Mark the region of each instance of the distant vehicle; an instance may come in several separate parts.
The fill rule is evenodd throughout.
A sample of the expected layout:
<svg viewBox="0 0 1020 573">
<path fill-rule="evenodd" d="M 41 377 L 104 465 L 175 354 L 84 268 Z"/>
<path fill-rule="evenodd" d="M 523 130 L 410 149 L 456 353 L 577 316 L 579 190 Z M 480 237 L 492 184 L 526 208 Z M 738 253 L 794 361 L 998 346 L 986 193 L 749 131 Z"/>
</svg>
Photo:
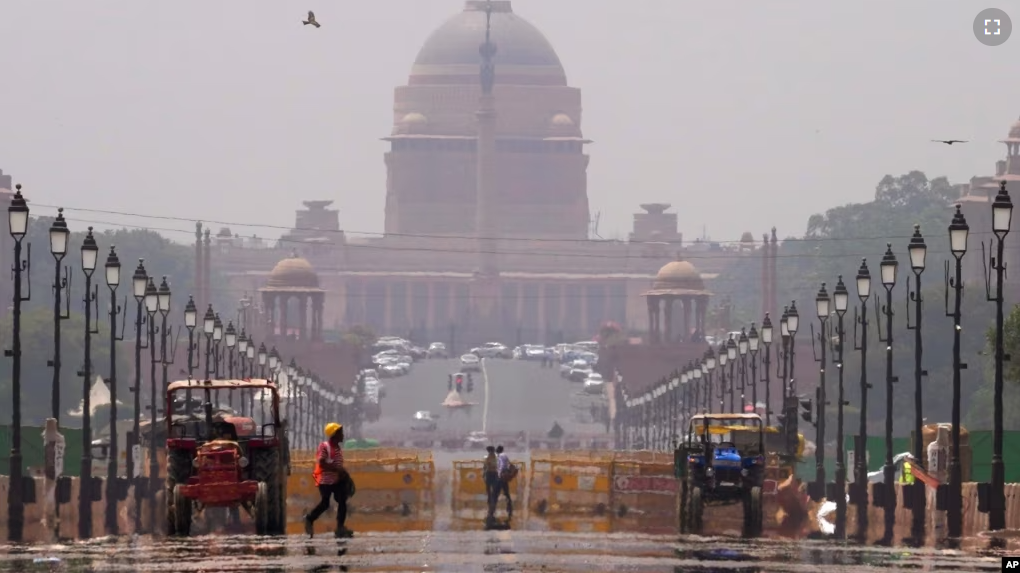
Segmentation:
<svg viewBox="0 0 1020 573">
<path fill-rule="evenodd" d="M 577 342 L 572 346 L 578 347 L 592 353 L 597 352 L 599 348 L 599 343 L 595 341 L 583 341 L 581 342 Z"/>
<path fill-rule="evenodd" d="M 423 359 L 427 357 L 427 352 L 425 349 L 418 346 L 412 346 L 408 349 L 408 353 L 412 358 L 414 360 L 418 360 Z"/>
<path fill-rule="evenodd" d="M 512 350 L 503 344 L 496 342 L 489 342 L 479 347 L 473 348 L 470 352 L 481 358 L 512 358 L 513 354 Z"/>
<path fill-rule="evenodd" d="M 446 345 L 439 342 L 435 342 L 430 344 L 427 352 L 427 358 L 448 358 L 448 351 Z"/>
<path fill-rule="evenodd" d="M 604 390 L 604 380 L 601 374 L 592 372 L 584 382 L 583 389 L 585 393 L 592 394 L 602 394 Z"/>
<path fill-rule="evenodd" d="M 578 361 L 573 364 L 568 373 L 567 378 L 572 382 L 582 382 L 588 379 L 588 378 L 593 372 L 591 365 L 586 362 Z"/>
<path fill-rule="evenodd" d="M 412 431 L 435 431 L 437 428 L 436 416 L 428 411 L 417 411 L 414 415 L 411 427 Z"/>
<path fill-rule="evenodd" d="M 481 372 L 481 360 L 476 354 L 466 354 L 461 356 L 460 360 L 461 364 L 461 369 L 466 372 L 471 371 Z"/>
<path fill-rule="evenodd" d="M 481 431 L 471 431 L 465 439 L 465 444 L 467 448 L 476 449 L 484 448 L 488 444 L 489 440 L 485 432 Z"/>
<path fill-rule="evenodd" d="M 536 361 L 541 360 L 546 356 L 546 348 L 540 345 L 528 344 L 527 345 L 523 345 L 515 349 L 515 358 L 523 360 L 532 360 Z"/>
</svg>

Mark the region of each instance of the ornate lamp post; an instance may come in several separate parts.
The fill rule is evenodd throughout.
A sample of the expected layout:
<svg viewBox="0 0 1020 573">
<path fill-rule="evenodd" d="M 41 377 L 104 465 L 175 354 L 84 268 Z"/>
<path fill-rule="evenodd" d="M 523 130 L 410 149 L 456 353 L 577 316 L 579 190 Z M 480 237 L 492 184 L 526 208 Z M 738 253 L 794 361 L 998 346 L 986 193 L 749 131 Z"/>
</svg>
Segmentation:
<svg viewBox="0 0 1020 573">
<path fill-rule="evenodd" d="M 268 354 L 264 343 L 260 343 L 258 354 L 257 358 L 260 369 L 260 377 L 265 378 L 265 368 L 267 361 Z"/>
<path fill-rule="evenodd" d="M 226 359 L 229 379 L 234 379 L 234 349 L 237 343 L 237 334 L 232 321 L 229 321 L 225 332 L 226 354 Z M 234 402 L 234 392 L 232 391 L 228 395 L 230 407 L 233 408 Z M 243 404 L 243 395 L 239 399 Z"/>
<path fill-rule="evenodd" d="M 215 313 L 214 315 L 212 333 L 213 351 L 213 375 L 218 381 L 221 377 L 221 350 L 220 346 L 222 341 L 224 332 L 222 323 L 219 314 Z M 214 391 L 214 398 L 216 406 L 220 407 L 220 391 L 218 389 Z"/>
<path fill-rule="evenodd" d="M 149 480 L 150 494 L 154 494 L 158 477 L 157 438 L 156 428 L 157 412 L 156 371 L 156 339 L 157 329 L 155 325 L 155 316 L 159 309 L 159 301 L 158 290 L 152 277 L 149 277 L 144 296 L 148 325 L 148 347 L 150 351 L 150 394 L 149 459 Z M 150 517 L 148 525 L 150 532 L 155 532 L 156 523 L 155 514 L 155 497 L 150 497 Z"/>
<path fill-rule="evenodd" d="M 1006 528 L 1005 475 L 1003 456 L 1003 380 L 1004 362 L 1007 358 L 1004 348 L 1004 321 L 1003 310 L 1004 298 L 1003 294 L 1006 265 L 1004 261 L 1004 240 L 1010 229 L 1013 204 L 1006 188 L 1006 182 L 1002 181 L 997 195 L 992 205 L 992 223 L 997 245 L 996 255 L 991 261 L 991 267 L 996 271 L 996 288 L 995 297 L 985 296 L 996 303 L 995 370 L 993 404 L 993 451 L 991 465 L 991 492 L 989 508 L 989 530 L 1000 530 Z"/>
<path fill-rule="evenodd" d="M 61 298 L 62 292 L 67 289 L 70 281 L 70 273 L 68 268 L 64 266 L 64 276 L 61 277 L 61 263 L 67 252 L 68 237 L 70 233 L 62 212 L 62 207 L 49 230 L 50 249 L 55 261 L 55 275 L 53 287 L 54 295 L 54 353 L 52 362 L 53 374 L 51 396 L 51 417 L 57 420 L 58 428 L 61 413 L 60 394 L 61 354 L 61 321 L 69 318 L 70 295 L 67 299 L 67 307 L 65 311 Z"/>
<path fill-rule="evenodd" d="M 198 314 L 197 308 L 194 301 L 193 296 L 189 295 L 189 299 L 185 308 L 185 325 L 188 331 L 188 359 L 187 370 L 190 378 L 192 376 L 194 368 L 194 352 L 195 348 L 194 337 L 194 331 L 197 326 Z M 189 394 L 189 409 L 190 407 L 190 392 Z"/>
<path fill-rule="evenodd" d="M 882 283 L 886 291 L 886 303 L 881 307 L 886 320 L 886 334 L 883 339 L 880 334 L 880 340 L 886 344 L 886 404 L 885 427 L 885 463 L 883 467 L 884 485 L 884 528 L 883 542 L 891 543 L 894 535 L 896 498 L 895 497 L 895 466 L 893 460 L 893 384 L 898 380 L 893 374 L 893 339 L 892 318 L 894 314 L 892 306 L 892 291 L 896 283 L 898 262 L 891 250 L 891 244 L 887 244 L 887 250 L 880 264 L 880 274 Z"/>
<path fill-rule="evenodd" d="M 132 391 L 134 408 L 130 452 L 127 459 L 127 468 L 128 478 L 135 482 L 134 532 L 141 531 L 141 511 L 143 490 L 139 483 L 134 480 L 141 475 L 141 443 L 140 430 L 141 408 L 141 351 L 148 347 L 142 333 L 146 318 L 143 303 L 148 282 L 148 276 L 143 263 L 143 259 L 139 259 L 139 263 L 132 276 L 132 293 L 136 301 L 135 375 Z"/>
<path fill-rule="evenodd" d="M 849 403 L 845 401 L 844 392 L 844 345 L 845 337 L 844 318 L 849 306 L 849 293 L 840 275 L 832 296 L 837 318 L 837 330 L 836 361 L 838 381 L 837 396 L 837 425 L 835 478 L 836 482 L 836 514 L 835 535 L 836 539 L 845 539 L 847 510 L 846 497 L 846 474 L 844 442 L 844 407 Z"/>
<path fill-rule="evenodd" d="M 718 356 L 719 378 L 716 385 L 719 387 L 719 413 L 723 413 L 725 409 L 724 403 L 725 389 L 727 386 L 727 364 L 729 360 L 726 342 L 722 342 L 719 346 L 718 351 Z M 712 408 L 713 397 L 711 394 L 711 385 L 706 385 L 706 411 L 711 414 Z"/>
<path fill-rule="evenodd" d="M 824 464 L 825 436 L 826 371 L 826 349 L 829 342 L 827 338 L 827 323 L 830 313 L 831 300 L 823 282 L 816 296 L 816 313 L 820 326 L 818 337 L 820 343 L 819 382 L 816 397 L 816 449 L 815 453 L 816 471 L 813 496 L 816 500 L 824 497 L 826 478 Z"/>
<path fill-rule="evenodd" d="M 106 497 L 105 526 L 107 534 L 118 534 L 117 506 L 118 498 L 115 487 L 117 483 L 119 459 L 119 432 L 117 431 L 118 413 L 116 358 L 116 342 L 123 340 L 124 324 L 122 323 L 119 337 L 116 318 L 124 310 L 117 303 L 116 292 L 120 283 L 121 267 L 115 248 L 111 246 L 105 265 L 106 284 L 110 290 L 110 348 L 109 352 L 110 372 L 108 382 L 110 397 L 109 419 L 110 427 L 109 449 L 105 499 Z"/>
<path fill-rule="evenodd" d="M 955 293 L 953 313 L 946 313 L 954 319 L 952 409 L 951 420 L 952 427 L 951 434 L 952 448 L 948 467 L 949 479 L 947 518 L 949 539 L 959 539 L 962 535 L 962 467 L 960 457 L 961 389 L 961 372 L 965 367 L 961 359 L 961 311 L 963 290 L 962 273 L 962 257 L 966 254 L 969 235 L 969 227 L 959 205 L 957 205 L 955 214 L 949 227 L 951 251 L 955 259 L 955 277 L 949 281 L 947 286 L 953 288 Z M 948 261 L 946 273 L 948 277 Z"/>
<path fill-rule="evenodd" d="M 799 328 L 799 314 L 796 306 L 796 302 L 792 301 L 787 314 L 787 329 L 790 335 L 789 352 L 789 378 L 788 382 L 790 386 L 789 396 L 796 396 L 795 359 L 795 336 Z"/>
<path fill-rule="evenodd" d="M 735 371 L 737 354 L 737 343 L 732 334 L 726 344 L 727 363 L 729 364 L 729 391 L 730 397 L 729 412 L 732 413 L 736 412 L 735 405 L 735 397 L 736 375 Z"/>
<path fill-rule="evenodd" d="M 12 421 L 10 467 L 10 484 L 17 484 L 8 491 L 8 530 L 9 540 L 13 542 L 21 542 L 23 538 L 24 519 L 23 478 L 23 458 L 21 450 L 21 303 L 29 300 L 31 295 L 30 268 L 31 250 L 29 244 L 27 260 L 22 260 L 22 243 L 27 231 L 29 216 L 29 208 L 21 193 L 21 185 L 17 184 L 16 192 L 8 208 L 9 230 L 14 242 L 14 262 L 13 266 L 14 280 L 12 318 L 12 349 L 4 353 L 12 358 Z M 22 272 L 28 274 L 28 295 L 22 295 Z"/>
<path fill-rule="evenodd" d="M 777 376 L 782 376 L 782 392 L 784 407 L 787 397 L 792 395 L 788 392 L 789 368 L 790 335 L 788 325 L 789 311 L 789 307 L 784 307 L 780 322 L 781 346 L 780 355 L 782 367 L 781 375 L 777 370 Z"/>
<path fill-rule="evenodd" d="M 923 446 L 923 390 L 922 379 L 927 373 L 922 366 L 923 345 L 922 340 L 922 306 L 921 277 L 926 265 L 926 244 L 921 234 L 919 225 L 915 225 L 913 235 L 908 245 L 908 251 L 912 270 L 915 278 L 914 289 L 909 296 L 915 307 L 915 321 L 911 325 L 909 301 L 907 308 L 907 328 L 914 331 L 915 344 L 914 385 L 915 400 L 914 425 L 914 435 L 912 452 L 915 463 L 924 469 L 926 458 Z M 916 482 L 920 489 L 915 489 L 913 484 L 909 486 L 914 491 L 919 491 L 920 495 L 914 494 L 912 508 L 912 537 L 915 543 L 922 543 L 925 535 L 925 525 L 926 503 L 924 495 L 925 487 L 922 483 Z M 908 292 L 910 290 L 910 280 L 908 276 L 907 283 Z"/>
<path fill-rule="evenodd" d="M 240 369 L 240 378 L 243 379 L 247 378 L 246 365 L 246 360 L 248 343 L 246 331 L 242 328 L 240 335 L 237 340 L 237 344 L 238 350 L 237 349 L 238 362 Z"/>
<path fill-rule="evenodd" d="M 771 426 L 771 395 L 770 390 L 771 382 L 770 380 L 771 356 L 770 348 L 773 340 L 773 327 L 769 313 L 766 313 L 762 323 L 762 327 L 760 332 L 761 340 L 765 347 L 764 354 L 764 377 L 763 382 L 765 386 L 765 402 L 766 406 L 765 410 L 766 422 L 766 426 Z"/>
<path fill-rule="evenodd" d="M 206 339 L 205 362 L 205 373 L 204 377 L 207 381 L 211 378 L 213 370 L 212 363 L 212 338 L 215 325 L 215 314 L 210 303 L 203 317 L 203 333 Z"/>
<path fill-rule="evenodd" d="M 167 340 L 170 333 L 167 324 L 167 318 L 170 311 L 171 294 L 171 290 L 167 281 L 167 277 L 163 275 L 161 283 L 157 291 L 159 310 L 161 316 L 160 339 L 160 359 L 162 374 L 161 380 L 162 382 L 159 393 L 162 395 L 164 416 L 170 411 L 173 405 L 168 403 L 167 388 L 169 383 L 168 376 L 168 367 L 172 360 L 172 355 L 175 354 L 172 346 L 170 353 L 167 352 Z"/>
<path fill-rule="evenodd" d="M 757 385 L 757 363 L 760 341 L 759 334 L 754 323 L 752 323 L 750 330 L 747 335 L 748 349 L 751 356 L 751 373 L 750 378 L 752 389 L 752 401 L 755 413 L 758 408 Z"/>
<path fill-rule="evenodd" d="M 871 387 L 867 380 L 867 358 L 868 336 L 867 303 L 871 293 L 871 276 L 865 260 L 863 258 L 856 277 L 857 294 L 861 304 L 859 316 L 855 316 L 855 346 L 857 325 L 861 327 L 860 345 L 855 348 L 860 351 L 861 358 L 860 399 L 859 431 L 854 451 L 854 466 L 855 475 L 853 487 L 857 492 L 855 499 L 857 514 L 857 528 L 856 537 L 862 543 L 867 541 L 868 521 L 869 491 L 867 448 L 868 390 Z"/>
<path fill-rule="evenodd" d="M 745 329 L 742 326 L 740 335 L 737 344 L 741 362 L 740 367 L 740 392 L 741 406 L 740 413 L 743 413 L 746 409 L 747 364 L 746 359 L 749 348 L 749 343 Z"/>
<path fill-rule="evenodd" d="M 723 359 L 724 353 L 718 356 L 710 346 L 707 351 L 703 362 L 705 367 L 703 374 L 705 378 L 704 391 L 706 398 L 706 411 L 711 413 L 711 390 L 714 374 L 718 361 Z"/>
<path fill-rule="evenodd" d="M 92 503 L 91 488 L 92 484 L 91 433 L 91 407 L 90 396 L 92 371 L 91 356 L 91 335 L 97 331 L 93 331 L 91 310 L 97 295 L 93 292 L 91 279 L 97 265 L 99 249 L 90 226 L 81 248 L 82 268 L 85 275 L 85 319 L 84 364 L 81 374 L 83 379 L 82 451 L 80 477 L 84 486 L 87 482 L 88 486 L 81 488 L 85 495 L 79 495 L 79 516 L 78 530 L 80 539 L 89 539 L 92 533 Z"/>
</svg>

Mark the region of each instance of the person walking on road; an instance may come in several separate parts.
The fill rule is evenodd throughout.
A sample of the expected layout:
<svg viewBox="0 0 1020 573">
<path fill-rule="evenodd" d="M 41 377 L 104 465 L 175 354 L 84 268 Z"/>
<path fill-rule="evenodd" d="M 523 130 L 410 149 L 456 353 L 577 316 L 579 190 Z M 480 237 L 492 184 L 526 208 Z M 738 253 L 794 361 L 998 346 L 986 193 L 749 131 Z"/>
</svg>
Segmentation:
<svg viewBox="0 0 1020 573">
<path fill-rule="evenodd" d="M 513 507 L 510 492 L 510 483 L 513 478 L 512 472 L 515 473 L 511 468 L 512 465 L 507 454 L 504 451 L 504 447 L 500 445 L 496 447 L 497 461 L 497 470 L 499 477 L 499 483 L 494 502 L 498 503 L 500 495 L 504 495 L 506 499 L 507 517 L 508 521 L 512 519 Z"/>
<path fill-rule="evenodd" d="M 487 446 L 487 455 L 483 463 L 484 479 L 487 495 L 488 509 L 486 521 L 491 522 L 494 518 L 495 510 L 499 495 L 499 480 L 498 461 L 495 449 L 492 445 Z"/>
<path fill-rule="evenodd" d="M 347 502 L 352 490 L 352 481 L 344 466 L 344 458 L 342 448 L 344 437 L 343 425 L 333 422 L 325 425 L 324 432 L 327 439 L 319 444 L 316 454 L 316 465 L 312 473 L 321 496 L 321 501 L 311 512 L 305 515 L 304 520 L 305 531 L 311 537 L 314 533 L 313 524 L 330 506 L 330 498 L 335 499 L 337 503 L 335 536 L 340 537 L 351 537 L 354 533 L 345 526 L 347 515 Z"/>
</svg>

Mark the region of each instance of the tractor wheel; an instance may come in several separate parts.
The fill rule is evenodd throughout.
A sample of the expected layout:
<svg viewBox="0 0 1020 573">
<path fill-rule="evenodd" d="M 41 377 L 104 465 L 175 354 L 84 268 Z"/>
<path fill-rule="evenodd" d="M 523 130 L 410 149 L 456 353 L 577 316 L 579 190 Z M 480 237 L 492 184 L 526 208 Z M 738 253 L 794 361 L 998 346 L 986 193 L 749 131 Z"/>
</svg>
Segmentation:
<svg viewBox="0 0 1020 573">
<path fill-rule="evenodd" d="M 272 501 L 269 496 L 269 490 L 268 485 L 264 482 L 259 482 L 257 488 L 253 510 L 257 535 L 265 535 L 269 534 L 268 528 L 271 516 Z"/>
<path fill-rule="evenodd" d="M 688 523 L 689 533 L 697 535 L 701 535 L 703 530 L 703 514 L 704 510 L 703 491 L 702 487 L 694 486 L 690 492 L 690 500 L 689 504 L 690 510 L 690 515 L 688 519 Z"/>
<path fill-rule="evenodd" d="M 680 485 L 680 493 L 678 505 L 679 525 L 680 534 L 687 534 L 689 531 L 689 517 L 690 513 L 689 504 L 689 490 L 687 482 L 683 481 Z"/>
<path fill-rule="evenodd" d="M 167 462 L 167 491 L 172 494 L 175 485 L 186 483 L 190 476 L 193 468 L 193 456 L 191 451 L 185 450 L 170 450 Z"/>
<path fill-rule="evenodd" d="M 181 485 L 176 485 L 173 490 L 172 503 L 167 503 L 168 513 L 169 518 L 168 520 L 172 534 L 180 536 L 189 536 L 192 519 L 192 503 L 190 499 L 186 498 L 183 494 Z"/>
<path fill-rule="evenodd" d="M 265 519 L 266 535 L 282 535 L 286 533 L 286 477 L 279 450 L 262 450 L 254 456 L 253 476 L 257 481 L 266 483 L 268 500 L 268 512 Z"/>
<path fill-rule="evenodd" d="M 763 524 L 762 488 L 758 486 L 754 486 L 747 492 L 744 508 L 745 537 L 752 538 L 756 538 L 762 536 Z"/>
</svg>

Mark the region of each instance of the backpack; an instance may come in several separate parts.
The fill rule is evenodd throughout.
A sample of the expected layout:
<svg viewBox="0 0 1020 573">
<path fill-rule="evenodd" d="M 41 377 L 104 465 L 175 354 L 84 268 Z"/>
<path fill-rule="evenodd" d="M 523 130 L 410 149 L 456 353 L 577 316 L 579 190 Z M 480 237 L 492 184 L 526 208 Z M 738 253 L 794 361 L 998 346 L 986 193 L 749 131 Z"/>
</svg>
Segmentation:
<svg viewBox="0 0 1020 573">
<path fill-rule="evenodd" d="M 505 482 L 509 482 L 515 479 L 518 474 L 519 470 L 516 464 L 510 463 L 500 476 L 500 479 Z"/>
</svg>

